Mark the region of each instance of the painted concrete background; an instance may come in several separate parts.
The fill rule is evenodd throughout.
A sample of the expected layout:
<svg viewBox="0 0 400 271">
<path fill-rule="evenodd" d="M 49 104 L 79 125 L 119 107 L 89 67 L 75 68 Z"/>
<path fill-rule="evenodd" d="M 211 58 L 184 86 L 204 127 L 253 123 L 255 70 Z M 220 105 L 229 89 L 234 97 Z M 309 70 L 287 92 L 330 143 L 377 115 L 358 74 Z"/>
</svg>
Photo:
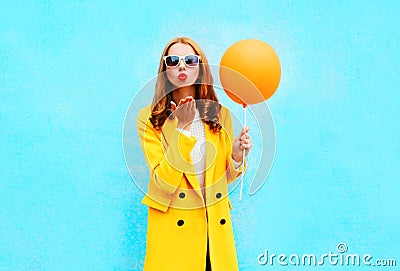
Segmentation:
<svg viewBox="0 0 400 271">
<path fill-rule="evenodd" d="M 122 129 L 127 108 L 139 89 L 155 76 L 161 52 L 167 41 L 176 36 L 184 35 L 192 37 L 202 47 L 211 63 L 218 64 L 223 53 L 231 44 L 241 39 L 254 38 L 268 42 L 278 52 L 282 67 L 282 79 L 278 91 L 267 103 L 273 115 L 276 137 L 276 154 L 271 173 L 262 188 L 253 196 L 246 195 L 239 202 L 237 189 L 231 195 L 233 206 L 232 213 L 240 270 L 315 270 L 315 266 L 279 264 L 276 258 L 261 266 L 257 257 L 268 249 L 268 254 L 314 254 L 318 256 L 329 253 L 371 255 L 371 263 L 378 259 L 397 259 L 397 267 L 382 267 L 378 270 L 400 270 L 399 164 L 400 152 L 399 138 L 400 6 L 399 1 L 244 1 L 190 4 L 185 1 L 175 5 L 168 3 L 76 1 L 0 1 L 0 270 L 142 270 L 144 257 L 147 210 L 140 202 L 143 195 L 135 185 L 126 167 L 122 149 Z M 351 267 L 326 261 L 318 270 L 374 270 L 367 266 Z M 249 155 L 249 177 L 257 168 L 257 147 Z M 241 107 L 233 104 L 231 110 L 241 119 Z M 261 144 L 253 127 L 254 147 Z M 222 101 L 229 102 L 223 92 L 217 92 Z M 338 252 L 346 244 L 347 252 Z"/>
</svg>

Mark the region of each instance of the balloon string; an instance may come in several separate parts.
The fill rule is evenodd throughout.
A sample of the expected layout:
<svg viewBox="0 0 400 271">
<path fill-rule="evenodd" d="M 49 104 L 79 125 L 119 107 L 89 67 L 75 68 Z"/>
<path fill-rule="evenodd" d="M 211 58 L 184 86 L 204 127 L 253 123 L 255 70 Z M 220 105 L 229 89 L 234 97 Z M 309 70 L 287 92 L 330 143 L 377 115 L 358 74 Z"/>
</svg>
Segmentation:
<svg viewBox="0 0 400 271">
<path fill-rule="evenodd" d="M 243 183 L 244 181 L 244 166 L 245 152 L 245 148 L 243 149 L 242 158 L 242 164 L 243 162 L 241 173 L 240 190 L 240 198 L 238 199 L 242 200 Z M 247 105 L 245 104 L 243 105 L 244 111 L 244 126 L 246 126 L 246 111 Z"/>
</svg>

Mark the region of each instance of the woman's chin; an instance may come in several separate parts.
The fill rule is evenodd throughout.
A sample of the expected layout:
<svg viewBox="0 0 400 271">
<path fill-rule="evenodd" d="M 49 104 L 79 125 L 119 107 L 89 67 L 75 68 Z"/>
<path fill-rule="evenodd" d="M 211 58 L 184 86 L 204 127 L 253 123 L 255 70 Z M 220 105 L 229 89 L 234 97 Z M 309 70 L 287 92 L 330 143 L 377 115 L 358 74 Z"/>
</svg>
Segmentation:
<svg viewBox="0 0 400 271">
<path fill-rule="evenodd" d="M 177 82 L 173 82 L 175 83 L 173 84 L 175 88 L 179 88 L 191 86 L 196 82 L 192 82 L 187 80 L 182 80 L 181 82 L 181 80 Z"/>
</svg>

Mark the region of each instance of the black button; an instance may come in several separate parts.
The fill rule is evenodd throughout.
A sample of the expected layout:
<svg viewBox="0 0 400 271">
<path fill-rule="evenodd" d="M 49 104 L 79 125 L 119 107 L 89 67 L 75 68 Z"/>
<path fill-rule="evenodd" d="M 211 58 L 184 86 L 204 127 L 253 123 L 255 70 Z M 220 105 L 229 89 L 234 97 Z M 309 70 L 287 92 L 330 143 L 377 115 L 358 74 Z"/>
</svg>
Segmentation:
<svg viewBox="0 0 400 271">
<path fill-rule="evenodd" d="M 184 223 L 184 221 L 183 220 L 179 220 L 177 223 L 178 226 L 182 226 Z"/>
<path fill-rule="evenodd" d="M 221 198 L 222 195 L 219 191 L 216 195 L 216 198 Z"/>
<path fill-rule="evenodd" d="M 225 219 L 221 219 L 220 222 L 221 225 L 223 225 L 227 222 L 226 221 Z"/>
<path fill-rule="evenodd" d="M 183 192 L 182 191 L 179 195 L 180 198 L 184 198 L 185 197 L 185 193 Z"/>
</svg>

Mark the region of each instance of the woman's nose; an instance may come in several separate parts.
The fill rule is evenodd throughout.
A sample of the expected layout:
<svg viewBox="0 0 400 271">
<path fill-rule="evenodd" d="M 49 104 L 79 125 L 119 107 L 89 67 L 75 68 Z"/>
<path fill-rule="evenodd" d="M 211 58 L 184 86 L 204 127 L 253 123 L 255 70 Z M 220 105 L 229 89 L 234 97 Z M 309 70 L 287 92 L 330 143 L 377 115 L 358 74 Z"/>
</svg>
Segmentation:
<svg viewBox="0 0 400 271">
<path fill-rule="evenodd" d="M 181 67 L 185 67 L 185 63 L 184 59 L 180 59 L 179 65 L 178 65 L 181 69 Z"/>
</svg>

